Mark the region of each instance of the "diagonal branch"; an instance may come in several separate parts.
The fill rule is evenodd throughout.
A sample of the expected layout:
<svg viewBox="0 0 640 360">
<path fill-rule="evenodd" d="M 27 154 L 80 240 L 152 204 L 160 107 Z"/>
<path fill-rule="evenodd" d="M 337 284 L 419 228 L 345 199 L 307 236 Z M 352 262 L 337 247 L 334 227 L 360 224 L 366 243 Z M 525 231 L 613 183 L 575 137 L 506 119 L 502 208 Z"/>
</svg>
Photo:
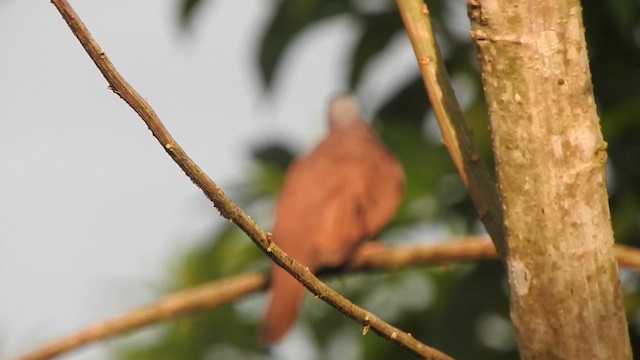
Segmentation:
<svg viewBox="0 0 640 360">
<path fill-rule="evenodd" d="M 464 119 L 463 113 L 457 100 L 437 45 L 432 29 L 429 17 L 429 10 L 423 0 L 397 0 L 397 5 L 416 56 L 423 81 L 431 103 L 434 114 L 442 134 L 443 142 L 447 149 L 475 206 L 479 216 L 502 258 L 505 259 L 505 252 L 502 209 L 497 189 L 479 155 L 473 139 L 472 133 Z"/>
<path fill-rule="evenodd" d="M 51 0 L 93 61 L 110 85 L 111 89 L 136 111 L 166 151 L 185 173 L 204 193 L 213 203 L 223 217 L 234 223 L 250 237 L 252 241 L 276 263 L 290 273 L 315 295 L 349 317 L 383 337 L 399 345 L 419 357 L 430 359 L 449 359 L 448 356 L 422 343 L 410 335 L 387 323 L 368 311 L 354 304 L 319 280 L 306 268 L 285 254 L 255 222 L 227 197 L 218 185 L 213 182 L 195 163 L 178 144 L 166 129 L 153 109 L 125 80 L 118 72 L 67 1 L 63 0 Z"/>
<path fill-rule="evenodd" d="M 148 325 L 202 310 L 214 308 L 261 290 L 266 286 L 267 277 L 259 272 L 250 272 L 220 280 L 210 282 L 169 295 L 154 303 L 139 307 L 110 319 L 89 326 L 72 333 L 53 340 L 21 356 L 15 360 L 44 360 L 77 349 L 90 343 L 126 333 Z M 357 253 L 345 268 L 345 273 L 364 271 L 376 271 L 388 269 L 397 269 L 415 265 L 434 265 L 439 263 L 469 261 L 498 258 L 494 247 L 487 237 L 468 237 L 461 239 L 422 245 L 410 245 L 390 247 L 374 253 Z M 618 245 L 615 248 L 619 264 L 640 272 L 640 249 Z"/>
</svg>

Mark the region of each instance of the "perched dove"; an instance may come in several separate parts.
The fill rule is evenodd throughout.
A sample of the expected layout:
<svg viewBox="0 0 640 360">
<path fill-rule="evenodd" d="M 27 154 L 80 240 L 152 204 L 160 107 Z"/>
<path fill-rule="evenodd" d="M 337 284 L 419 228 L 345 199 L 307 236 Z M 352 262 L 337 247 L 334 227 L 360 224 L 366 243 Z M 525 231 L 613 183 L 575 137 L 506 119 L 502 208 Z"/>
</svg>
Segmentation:
<svg viewBox="0 0 640 360">
<path fill-rule="evenodd" d="M 373 236 L 392 218 L 402 197 L 404 188 L 404 174 L 401 166 L 361 117 L 356 101 L 351 96 L 340 96 L 331 101 L 328 112 L 329 133 L 309 154 L 294 161 L 287 171 L 275 208 L 275 220 L 272 232 L 272 240 L 289 255 L 314 272 L 324 268 L 333 268 L 344 264 L 352 255 L 361 241 Z M 259 336 L 263 343 L 275 342 L 283 338 L 295 320 L 304 292 L 303 286 L 283 269 L 274 264 L 269 288 L 270 302 L 262 321 Z"/>
</svg>

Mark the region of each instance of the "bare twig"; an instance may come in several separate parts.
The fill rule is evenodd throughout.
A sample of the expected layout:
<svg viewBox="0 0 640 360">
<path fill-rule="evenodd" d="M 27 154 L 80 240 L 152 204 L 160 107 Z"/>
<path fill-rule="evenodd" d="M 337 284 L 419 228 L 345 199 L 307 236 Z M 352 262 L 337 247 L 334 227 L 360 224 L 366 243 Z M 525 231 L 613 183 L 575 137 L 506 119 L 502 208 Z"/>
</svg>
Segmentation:
<svg viewBox="0 0 640 360">
<path fill-rule="evenodd" d="M 628 268 L 640 273 L 640 249 L 634 247 L 614 244 L 614 250 L 615 256 L 619 266 Z"/>
<path fill-rule="evenodd" d="M 47 359 L 78 348 L 92 342 L 123 334 L 147 325 L 201 310 L 213 308 L 238 299 L 251 293 L 264 289 L 268 278 L 263 273 L 251 272 L 216 281 L 210 282 L 169 295 L 155 303 L 140 307 L 105 321 L 87 327 L 49 342 L 16 359 L 17 360 L 40 360 Z M 390 247 L 374 253 L 357 253 L 345 268 L 346 272 L 368 271 L 403 268 L 407 266 L 488 259 L 497 259 L 497 254 L 491 241 L 485 237 L 470 237 L 462 239 L 428 244 L 398 246 Z M 620 265 L 640 271 L 640 250 L 626 246 L 616 245 L 616 253 Z"/>
<path fill-rule="evenodd" d="M 40 360 L 47 359 L 78 348 L 92 342 L 123 334 L 147 325 L 201 310 L 213 308 L 235 300 L 251 293 L 264 289 L 268 278 L 260 272 L 252 272 L 231 277 L 223 280 L 210 282 L 169 295 L 155 303 L 143 306 L 61 337 L 43 345 L 21 356 L 15 360 Z M 357 253 L 344 269 L 348 272 L 398 268 L 419 264 L 467 260 L 475 260 L 483 258 L 495 258 L 495 251 L 491 242 L 486 238 L 470 238 L 459 240 L 415 246 L 397 246 L 384 249 L 377 252 Z"/>
<path fill-rule="evenodd" d="M 469 236 L 458 239 L 418 245 L 404 245 L 387 247 L 383 250 L 371 253 L 360 252 L 355 254 L 346 266 L 348 271 L 373 271 L 399 269 L 415 265 L 423 265 L 427 264 L 432 266 L 452 262 L 475 261 L 485 259 L 496 259 L 496 253 L 495 248 L 487 236 Z"/>
<path fill-rule="evenodd" d="M 169 295 L 154 303 L 143 306 L 53 340 L 15 359 L 18 360 L 44 360 L 78 348 L 92 342 L 123 334 L 147 325 L 201 310 L 214 308 L 265 288 L 268 277 L 259 272 L 252 272 L 231 277 L 223 280 L 210 282 Z M 445 262 L 463 260 L 474 260 L 495 257 L 495 251 L 490 241 L 474 241 L 474 237 L 462 240 L 452 241 L 416 246 L 402 246 L 392 247 L 373 253 L 360 253 L 355 255 L 345 268 L 348 272 L 396 268 L 417 264 Z"/>
<path fill-rule="evenodd" d="M 190 158 L 168 132 L 152 108 L 124 79 L 118 72 L 72 8 L 66 0 L 51 0 L 95 64 L 108 82 L 112 90 L 117 94 L 136 111 L 166 151 L 185 173 L 204 193 L 213 203 L 223 217 L 233 222 L 249 236 L 255 244 L 275 262 L 289 272 L 314 294 L 355 321 L 422 358 L 435 359 L 449 359 L 447 355 L 427 346 L 410 335 L 392 326 L 366 310 L 357 306 L 319 280 L 307 269 L 284 253 L 257 224 L 228 198 L 220 188 Z"/>
<path fill-rule="evenodd" d="M 503 259 L 505 255 L 503 223 L 503 216 L 498 193 L 494 183 L 491 179 L 473 141 L 471 131 L 466 123 L 460 106 L 457 101 L 435 39 L 430 22 L 428 9 L 423 0 L 397 0 L 397 4 L 419 65 L 424 84 L 443 137 L 443 141 L 469 193 L 481 220 L 492 239 Z"/>
<path fill-rule="evenodd" d="M 117 335 L 154 323 L 204 309 L 216 307 L 234 300 L 243 295 L 257 290 L 263 287 L 266 282 L 266 276 L 259 272 L 242 274 L 219 281 L 212 282 L 169 295 L 157 302 L 137 308 L 108 320 L 89 326 L 78 331 L 51 341 L 17 358 L 16 360 L 40 360 L 49 359 L 69 351 L 77 349 L 89 343 Z"/>
</svg>

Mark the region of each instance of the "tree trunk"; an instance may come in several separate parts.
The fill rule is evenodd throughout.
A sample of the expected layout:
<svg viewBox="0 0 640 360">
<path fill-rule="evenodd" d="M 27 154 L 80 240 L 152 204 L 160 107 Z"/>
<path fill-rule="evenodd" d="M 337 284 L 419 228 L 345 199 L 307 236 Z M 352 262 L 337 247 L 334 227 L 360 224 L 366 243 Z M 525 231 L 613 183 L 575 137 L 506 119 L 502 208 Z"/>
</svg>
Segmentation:
<svg viewBox="0 0 640 360">
<path fill-rule="evenodd" d="M 617 268 L 612 249 L 613 237 L 604 178 L 607 145 L 603 140 L 594 101 L 579 0 L 537 0 L 517 1 L 469 0 L 469 13 L 472 23 L 472 33 L 478 53 L 489 112 L 499 187 L 503 203 L 511 316 L 517 332 L 520 352 L 523 359 L 631 359 L 631 353 Z"/>
</svg>

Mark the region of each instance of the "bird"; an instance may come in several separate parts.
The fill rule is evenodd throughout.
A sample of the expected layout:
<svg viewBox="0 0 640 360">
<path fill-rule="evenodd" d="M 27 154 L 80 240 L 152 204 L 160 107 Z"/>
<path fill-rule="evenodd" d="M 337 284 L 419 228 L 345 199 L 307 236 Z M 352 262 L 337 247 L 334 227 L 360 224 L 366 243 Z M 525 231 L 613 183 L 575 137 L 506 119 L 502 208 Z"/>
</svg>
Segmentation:
<svg viewBox="0 0 640 360">
<path fill-rule="evenodd" d="M 345 264 L 363 242 L 378 233 L 394 215 L 402 199 L 404 191 L 404 172 L 401 165 L 385 146 L 361 115 L 356 99 L 351 95 L 342 95 L 331 99 L 328 108 L 328 133 L 311 152 L 293 161 L 285 173 L 283 184 L 275 204 L 274 222 L 271 233 L 273 242 L 289 255 L 314 273 L 322 269 L 335 268 Z M 304 294 L 304 287 L 287 272 L 273 263 L 268 290 L 270 299 L 259 328 L 259 341 L 264 344 L 278 342 L 284 337 L 295 322 Z"/>
</svg>

